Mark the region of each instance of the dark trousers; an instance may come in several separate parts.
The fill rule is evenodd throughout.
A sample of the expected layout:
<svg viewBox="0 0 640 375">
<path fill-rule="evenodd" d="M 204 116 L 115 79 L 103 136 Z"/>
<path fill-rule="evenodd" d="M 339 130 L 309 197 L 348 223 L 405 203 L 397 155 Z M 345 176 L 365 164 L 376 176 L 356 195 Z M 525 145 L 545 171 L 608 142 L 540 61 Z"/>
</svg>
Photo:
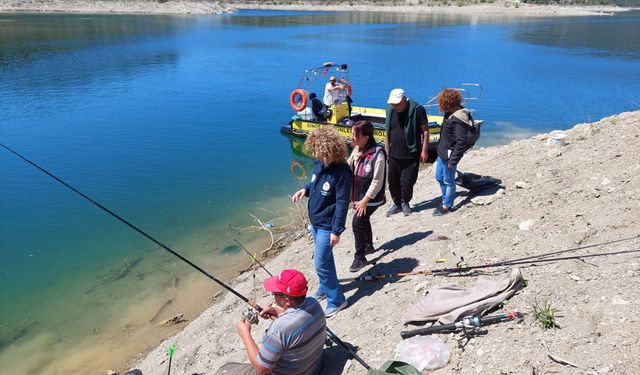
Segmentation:
<svg viewBox="0 0 640 375">
<path fill-rule="evenodd" d="M 352 226 L 355 242 L 355 253 L 354 257 L 358 259 L 365 260 L 365 253 L 368 246 L 373 248 L 373 239 L 370 218 L 379 206 L 368 206 L 363 216 L 358 216 L 354 213 L 352 222 Z"/>
<path fill-rule="evenodd" d="M 392 157 L 389 157 L 388 168 L 388 176 L 389 190 L 394 204 L 399 206 L 403 203 L 409 203 L 413 196 L 413 187 L 417 180 L 419 165 L 419 158 L 415 159 L 396 159 Z"/>
</svg>

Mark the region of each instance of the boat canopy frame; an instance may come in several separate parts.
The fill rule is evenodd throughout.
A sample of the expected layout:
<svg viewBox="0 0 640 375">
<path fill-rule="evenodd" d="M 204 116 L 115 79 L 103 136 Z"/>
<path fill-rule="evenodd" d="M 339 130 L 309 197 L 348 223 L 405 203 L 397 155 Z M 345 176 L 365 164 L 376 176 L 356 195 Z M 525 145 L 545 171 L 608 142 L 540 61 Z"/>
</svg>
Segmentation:
<svg viewBox="0 0 640 375">
<path fill-rule="evenodd" d="M 339 64 L 332 62 L 325 62 L 322 66 L 313 68 L 306 69 L 301 79 L 298 84 L 297 88 L 303 89 L 309 93 L 314 92 L 310 89 L 315 79 L 322 77 L 335 75 L 339 82 L 349 83 L 349 79 L 348 64 Z M 320 87 L 323 91 L 319 94 L 324 96 L 324 86 Z"/>
</svg>

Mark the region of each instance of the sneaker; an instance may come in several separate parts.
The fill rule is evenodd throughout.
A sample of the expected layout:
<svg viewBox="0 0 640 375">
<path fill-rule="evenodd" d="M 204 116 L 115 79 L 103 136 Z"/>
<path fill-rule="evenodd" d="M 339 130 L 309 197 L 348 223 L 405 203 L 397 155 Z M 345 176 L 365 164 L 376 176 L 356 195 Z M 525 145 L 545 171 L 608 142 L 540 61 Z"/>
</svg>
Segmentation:
<svg viewBox="0 0 640 375">
<path fill-rule="evenodd" d="M 372 244 L 366 244 L 365 247 L 365 255 L 369 255 L 375 253 L 376 251 L 376 250 Z"/>
<path fill-rule="evenodd" d="M 386 214 L 387 217 L 389 217 L 400 212 L 401 212 L 401 207 L 395 204 L 392 204 L 392 205 L 389 209 Z"/>
<path fill-rule="evenodd" d="M 321 291 L 317 290 L 312 297 L 318 301 L 322 301 L 322 300 L 326 299 L 326 294 L 323 292 L 319 292 Z"/>
<path fill-rule="evenodd" d="M 338 312 L 347 307 L 348 303 L 348 300 L 346 300 L 338 307 L 332 307 L 330 308 L 328 307 L 324 309 L 325 316 L 328 318 L 333 316 L 337 314 Z"/>
<path fill-rule="evenodd" d="M 451 212 L 451 210 L 440 205 L 438 205 L 434 210 L 432 214 L 433 216 L 437 217 L 445 215 Z"/>
<path fill-rule="evenodd" d="M 365 259 L 355 258 L 352 264 L 349 269 L 350 272 L 357 272 L 369 264 L 369 262 Z"/>
<path fill-rule="evenodd" d="M 408 216 L 411 215 L 411 209 L 408 203 L 402 203 L 402 204 L 401 208 L 404 216 Z"/>
</svg>

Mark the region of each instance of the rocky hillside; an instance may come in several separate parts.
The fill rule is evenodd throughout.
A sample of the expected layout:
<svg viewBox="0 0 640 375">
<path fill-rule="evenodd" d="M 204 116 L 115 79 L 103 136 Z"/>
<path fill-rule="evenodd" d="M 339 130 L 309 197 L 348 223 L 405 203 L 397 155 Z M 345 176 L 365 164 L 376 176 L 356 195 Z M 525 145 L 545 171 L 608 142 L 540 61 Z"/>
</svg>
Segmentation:
<svg viewBox="0 0 640 375">
<path fill-rule="evenodd" d="M 495 312 L 518 311 L 526 315 L 523 321 L 496 324 L 480 331 L 468 341 L 455 334 L 435 335 L 445 343 L 452 354 L 448 364 L 436 374 L 640 374 L 640 333 L 638 276 L 640 269 L 640 145 L 640 111 L 605 118 L 595 123 L 578 125 L 566 132 L 566 145 L 552 145 L 547 134 L 501 146 L 470 151 L 461 162 L 460 170 L 501 178 L 504 187 L 476 196 L 460 188 L 456 211 L 443 217 L 431 216 L 439 194 L 431 166 L 423 169 L 417 182 L 412 215 L 385 217 L 386 207 L 381 208 L 372 218 L 376 252 L 368 258 L 376 264 L 360 273 L 394 273 L 454 267 L 462 256 L 470 266 L 536 256 L 537 261 L 519 265 L 528 285 Z M 403 326 L 401 315 L 432 286 L 453 283 L 470 288 L 481 278 L 496 279 L 513 267 L 494 267 L 476 272 L 465 272 L 447 277 L 417 276 L 366 282 L 347 281 L 343 286 L 349 301 L 348 308 L 329 320 L 328 325 L 340 338 L 358 349 L 358 354 L 374 368 L 393 357 Z M 225 294 L 220 301 L 198 317 L 179 334 L 163 343 L 139 364 L 145 375 L 166 373 L 166 347 L 173 342 L 178 349 L 173 360 L 175 374 L 212 373 L 226 361 L 246 361 L 246 354 L 234 327 L 246 305 L 234 295 Z M 289 267 L 299 268 L 307 275 L 314 291 L 317 281 L 311 261 L 312 245 L 307 238 L 296 242 L 266 266 L 273 272 Z M 364 374 L 363 366 L 349 358 L 339 346 L 333 346 L 324 352 L 325 374 Z M 353 257 L 353 238 L 349 228 L 334 251 L 339 278 L 358 276 L 347 271 Z M 251 297 L 253 275 L 260 279 L 266 276 L 260 269 L 240 275 L 233 283 L 234 288 Z M 554 315 L 558 328 L 545 329 L 535 313 L 545 309 Z M 273 297 L 259 290 L 256 302 L 268 305 Z M 264 321 L 252 330 L 258 341 L 269 323 Z"/>
</svg>

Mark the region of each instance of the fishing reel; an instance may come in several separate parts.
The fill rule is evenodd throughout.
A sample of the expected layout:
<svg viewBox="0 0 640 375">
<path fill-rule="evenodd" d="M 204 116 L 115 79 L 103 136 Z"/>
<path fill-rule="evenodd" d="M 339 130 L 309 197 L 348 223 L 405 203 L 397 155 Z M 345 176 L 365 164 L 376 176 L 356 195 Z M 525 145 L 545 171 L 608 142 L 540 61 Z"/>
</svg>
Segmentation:
<svg viewBox="0 0 640 375">
<path fill-rule="evenodd" d="M 481 322 L 480 317 L 476 316 L 464 316 L 462 320 L 462 328 L 467 329 L 473 329 L 481 326 Z"/>
<path fill-rule="evenodd" d="M 257 324 L 259 320 L 257 312 L 251 308 L 248 308 L 242 311 L 242 319 L 247 321 L 251 324 L 253 325 Z"/>
</svg>

